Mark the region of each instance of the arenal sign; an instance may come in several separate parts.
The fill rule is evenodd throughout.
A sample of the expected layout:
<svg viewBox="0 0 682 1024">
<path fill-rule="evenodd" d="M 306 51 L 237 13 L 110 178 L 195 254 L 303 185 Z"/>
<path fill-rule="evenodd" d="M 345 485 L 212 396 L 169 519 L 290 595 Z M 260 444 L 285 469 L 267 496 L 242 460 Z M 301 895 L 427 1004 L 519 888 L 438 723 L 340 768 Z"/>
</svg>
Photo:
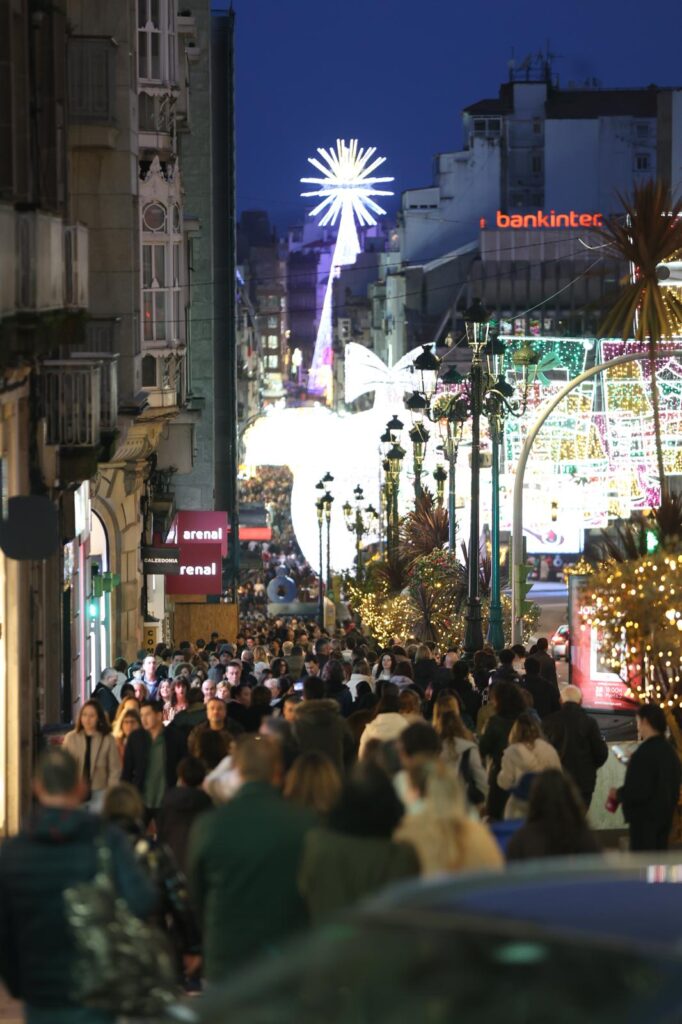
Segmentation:
<svg viewBox="0 0 682 1024">
<path fill-rule="evenodd" d="M 227 556 L 228 519 L 226 511 L 194 511 L 180 510 L 176 515 L 167 538 L 167 542 L 178 546 L 182 549 L 188 546 L 220 543 L 223 558 Z"/>
<path fill-rule="evenodd" d="M 521 214 L 508 214 L 498 210 L 496 214 L 495 222 L 489 226 L 500 229 L 557 228 L 581 227 L 586 228 L 602 227 L 604 222 L 602 213 L 594 213 L 571 211 L 559 213 L 552 209 L 548 212 L 538 209 L 535 213 Z M 489 225 L 486 218 L 481 218 L 479 223 L 481 229 L 486 229 Z"/>
<path fill-rule="evenodd" d="M 166 593 L 172 595 L 220 595 L 222 591 L 222 548 L 220 543 L 200 543 L 193 540 L 188 544 L 180 544 L 180 563 L 178 575 L 168 576 L 166 583 Z"/>
</svg>

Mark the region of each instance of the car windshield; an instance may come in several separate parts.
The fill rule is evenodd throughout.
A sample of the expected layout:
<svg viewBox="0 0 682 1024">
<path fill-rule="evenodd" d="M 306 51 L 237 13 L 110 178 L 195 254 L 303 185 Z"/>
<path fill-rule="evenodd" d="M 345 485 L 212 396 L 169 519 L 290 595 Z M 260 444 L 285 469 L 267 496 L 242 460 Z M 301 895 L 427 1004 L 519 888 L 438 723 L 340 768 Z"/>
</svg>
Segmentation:
<svg viewBox="0 0 682 1024">
<path fill-rule="evenodd" d="M 450 1024 L 470 1021 L 479 1024 L 546 1024 L 630 1024 L 671 1020 L 679 1006 L 679 961 L 672 954 L 642 955 L 613 945 L 555 936 L 515 923 L 468 920 L 442 912 L 409 909 L 356 917 L 322 931 L 280 960 L 250 972 L 235 984 L 216 991 L 196 1008 L 204 1024 L 384 1024 Z"/>
</svg>

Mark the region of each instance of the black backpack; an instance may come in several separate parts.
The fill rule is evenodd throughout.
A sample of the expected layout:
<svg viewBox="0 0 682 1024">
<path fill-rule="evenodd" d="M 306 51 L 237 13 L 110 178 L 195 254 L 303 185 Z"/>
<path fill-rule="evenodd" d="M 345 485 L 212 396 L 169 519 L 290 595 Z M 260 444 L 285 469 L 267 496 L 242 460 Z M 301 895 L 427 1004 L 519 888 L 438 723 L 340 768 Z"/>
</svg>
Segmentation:
<svg viewBox="0 0 682 1024">
<path fill-rule="evenodd" d="M 467 799 L 471 805 L 476 806 L 483 804 L 485 801 L 485 796 L 476 783 L 470 763 L 470 756 L 472 748 L 470 747 L 465 750 L 461 756 L 459 764 L 459 771 L 465 784 Z"/>
</svg>

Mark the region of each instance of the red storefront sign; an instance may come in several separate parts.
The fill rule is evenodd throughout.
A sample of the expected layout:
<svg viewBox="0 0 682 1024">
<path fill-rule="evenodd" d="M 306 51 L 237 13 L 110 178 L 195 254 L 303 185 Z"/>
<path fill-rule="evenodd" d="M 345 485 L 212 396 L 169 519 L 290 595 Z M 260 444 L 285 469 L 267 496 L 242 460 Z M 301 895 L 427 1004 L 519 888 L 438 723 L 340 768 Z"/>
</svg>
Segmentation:
<svg viewBox="0 0 682 1024">
<path fill-rule="evenodd" d="M 579 687 L 583 695 L 583 704 L 586 709 L 615 712 L 632 711 L 637 703 L 626 696 L 628 687 L 604 660 L 601 648 L 601 638 L 598 630 L 586 621 L 589 616 L 589 582 L 586 577 L 570 574 L 569 580 L 570 674 L 570 682 Z"/>
<path fill-rule="evenodd" d="M 167 543 L 176 545 L 182 548 L 192 546 L 219 543 L 221 547 L 222 557 L 227 557 L 228 516 L 225 511 L 193 511 L 183 510 L 178 512 L 174 520 L 167 538 Z"/>
<path fill-rule="evenodd" d="M 178 574 L 166 576 L 166 593 L 170 595 L 220 595 L 222 591 L 222 548 L 220 543 L 201 543 L 193 540 L 188 544 L 180 543 L 180 565 Z"/>
</svg>

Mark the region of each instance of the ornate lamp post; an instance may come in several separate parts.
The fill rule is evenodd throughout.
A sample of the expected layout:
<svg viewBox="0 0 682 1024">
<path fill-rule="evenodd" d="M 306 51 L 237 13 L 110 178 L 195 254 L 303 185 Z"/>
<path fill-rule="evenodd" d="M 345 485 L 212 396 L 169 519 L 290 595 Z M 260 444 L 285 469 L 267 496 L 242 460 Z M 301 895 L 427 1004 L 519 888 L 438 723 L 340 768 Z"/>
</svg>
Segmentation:
<svg viewBox="0 0 682 1024">
<path fill-rule="evenodd" d="M 329 486 L 334 479 L 329 470 L 316 485 L 316 490 L 321 492 L 316 502 L 319 538 L 319 609 L 320 627 L 324 628 L 324 600 L 325 582 L 323 549 L 323 524 L 326 520 L 327 544 L 327 563 L 326 586 L 327 590 L 331 591 L 330 544 L 330 532 L 331 506 L 334 499 L 329 490 Z"/>
<path fill-rule="evenodd" d="M 326 491 L 323 498 L 326 529 L 327 561 L 327 590 L 330 594 L 332 590 L 332 577 L 330 553 L 331 521 L 331 514 L 334 498 L 330 492 Z"/>
<path fill-rule="evenodd" d="M 347 528 L 350 532 L 355 534 L 356 542 L 356 579 L 359 583 L 363 577 L 362 546 L 362 540 L 378 522 L 378 514 L 372 504 L 363 509 L 364 493 L 359 485 L 354 489 L 355 507 L 348 500 L 342 507 Z"/>
<path fill-rule="evenodd" d="M 413 446 L 413 459 L 415 499 L 419 500 L 423 495 L 421 479 L 429 434 L 423 423 L 416 423 L 409 432 L 409 437 Z"/>
<path fill-rule="evenodd" d="M 316 501 L 316 508 L 318 525 L 319 541 L 319 563 L 318 586 L 318 613 L 320 628 L 324 629 L 324 582 L 323 547 L 323 532 L 324 500 L 321 498 Z"/>
<path fill-rule="evenodd" d="M 438 506 L 442 507 L 444 503 L 444 485 L 448 478 L 448 475 L 442 465 L 443 464 L 438 464 L 435 471 L 433 472 L 433 476 L 436 483 L 436 497 Z"/>
<path fill-rule="evenodd" d="M 398 494 L 401 465 L 405 452 L 398 442 L 404 425 L 400 419 L 394 414 L 387 424 L 386 429 L 380 440 L 385 449 L 385 456 L 383 464 L 385 473 L 385 495 L 387 547 L 389 556 L 395 551 L 398 541 Z"/>
</svg>

